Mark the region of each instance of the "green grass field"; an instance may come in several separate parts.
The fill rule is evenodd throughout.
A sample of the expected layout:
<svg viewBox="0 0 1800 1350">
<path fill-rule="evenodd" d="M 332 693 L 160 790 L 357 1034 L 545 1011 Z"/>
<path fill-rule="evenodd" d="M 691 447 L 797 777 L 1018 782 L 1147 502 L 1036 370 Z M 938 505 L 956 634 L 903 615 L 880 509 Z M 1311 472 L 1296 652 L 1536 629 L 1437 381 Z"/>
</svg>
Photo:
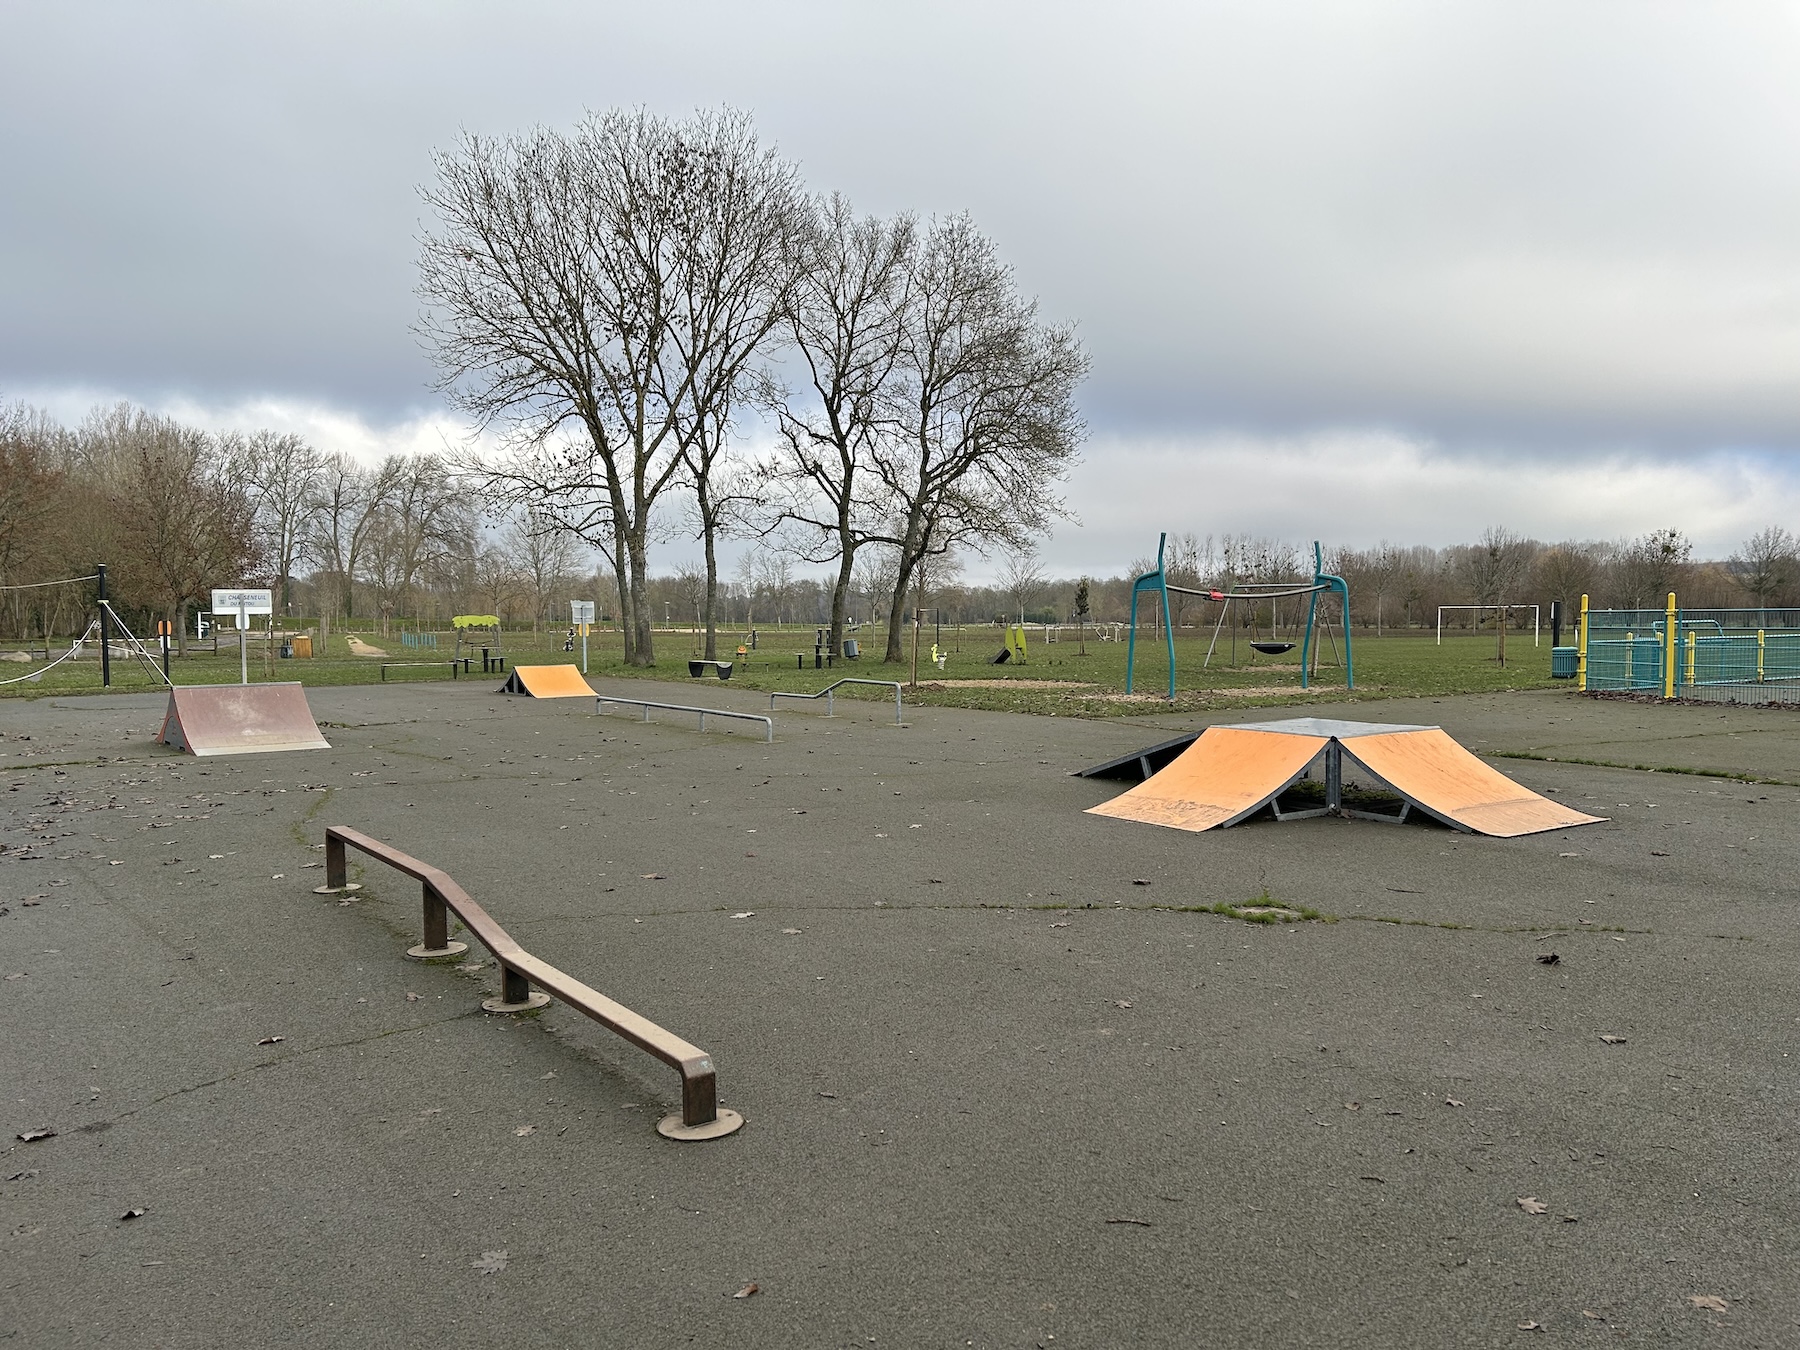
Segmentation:
<svg viewBox="0 0 1800 1350">
<path fill-rule="evenodd" d="M 1496 665 L 1492 635 L 1447 638 L 1440 647 L 1429 634 L 1377 637 L 1359 634 L 1354 638 L 1357 688 L 1346 693 L 1341 666 L 1321 663 L 1312 690 L 1301 690 L 1297 651 L 1277 658 L 1253 655 L 1241 641 L 1236 668 L 1219 661 L 1204 669 L 1205 637 L 1185 636 L 1176 640 L 1177 692 L 1174 708 L 1182 711 L 1568 686 L 1549 679 L 1550 641 L 1534 649 L 1528 636 L 1509 639 L 1507 668 Z M 1123 642 L 1031 642 L 1025 664 L 990 665 L 1002 642 L 997 629 L 984 626 L 942 631 L 947 666 L 938 671 L 928 659 L 934 633 L 928 626 L 920 646 L 919 687 L 907 690 L 906 702 L 1092 718 L 1169 712 L 1165 652 L 1159 641 L 1141 642 L 1133 695 L 1124 695 L 1126 648 Z M 359 639 L 385 651 L 385 656 L 352 655 L 347 637 L 333 634 L 327 650 L 312 658 L 264 660 L 261 642 L 251 642 L 250 680 L 298 680 L 310 686 L 379 683 L 384 663 L 388 682 L 447 679 L 453 638 L 445 633 L 437 650 L 404 647 L 399 639 L 359 633 Z M 876 634 L 862 639 L 864 656 L 824 672 L 812 669 L 813 626 L 784 629 L 761 627 L 758 649 L 734 669 L 731 687 L 812 692 L 845 675 L 908 682 L 911 664 L 883 665 Z M 596 633 L 589 639 L 589 674 L 602 677 L 687 679 L 687 658 L 699 655 L 699 638 L 685 629 L 656 633 L 657 665 L 649 670 L 624 665 L 619 633 Z M 31 679 L 0 686 L 0 696 L 28 697 L 100 691 L 99 660 L 90 654 Z M 215 656 L 207 649 L 172 661 L 172 678 L 182 684 L 235 683 L 239 669 L 235 648 Z M 563 653 L 561 632 L 506 634 L 506 654 L 511 664 L 551 664 L 580 659 Z M 113 690 L 143 692 L 161 685 L 134 661 L 113 660 Z M 733 660 L 743 635 L 720 633 L 720 657 Z M 33 667 L 0 662 L 0 679 L 28 674 Z M 844 696 L 880 699 L 879 689 L 847 689 Z M 477 667 L 461 679 L 499 679 L 482 675 Z"/>
</svg>

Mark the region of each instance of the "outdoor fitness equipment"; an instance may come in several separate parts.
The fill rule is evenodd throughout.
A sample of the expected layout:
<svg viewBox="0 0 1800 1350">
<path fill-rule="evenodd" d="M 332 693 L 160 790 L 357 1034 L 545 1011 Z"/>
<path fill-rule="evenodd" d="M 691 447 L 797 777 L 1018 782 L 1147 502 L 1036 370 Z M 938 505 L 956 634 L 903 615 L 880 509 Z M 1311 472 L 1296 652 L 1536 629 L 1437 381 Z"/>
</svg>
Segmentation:
<svg viewBox="0 0 1800 1350">
<path fill-rule="evenodd" d="M 1208 663 L 1231 601 L 1259 603 L 1302 594 L 1309 597 L 1307 619 L 1302 638 L 1301 687 L 1309 689 L 1315 627 L 1329 627 L 1317 612 L 1320 593 L 1334 593 L 1341 599 L 1344 636 L 1344 663 L 1347 689 L 1354 689 L 1354 672 L 1348 618 L 1348 584 L 1340 577 L 1323 572 L 1321 544 L 1314 542 L 1315 571 L 1311 582 L 1237 583 L 1230 592 L 1213 589 L 1202 590 L 1169 584 L 1164 561 L 1167 534 L 1160 534 L 1156 568 L 1133 582 L 1125 693 L 1132 693 L 1139 594 L 1153 591 L 1160 599 L 1168 662 L 1168 699 L 1174 700 L 1176 675 L 1171 614 L 1168 596 L 1171 591 L 1223 604 L 1208 651 Z M 1251 643 L 1257 649 L 1274 655 L 1292 649 L 1293 643 Z"/>
</svg>

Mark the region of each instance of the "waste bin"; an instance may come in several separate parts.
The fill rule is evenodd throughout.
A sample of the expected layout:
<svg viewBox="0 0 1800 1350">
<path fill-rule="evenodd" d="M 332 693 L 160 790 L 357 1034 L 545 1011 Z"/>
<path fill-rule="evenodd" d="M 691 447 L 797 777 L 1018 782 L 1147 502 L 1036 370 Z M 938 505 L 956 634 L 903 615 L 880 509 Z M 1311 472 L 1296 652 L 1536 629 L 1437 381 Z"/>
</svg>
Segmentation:
<svg viewBox="0 0 1800 1350">
<path fill-rule="evenodd" d="M 1551 658 L 1551 677 L 1555 679 L 1574 679 L 1578 672 L 1578 648 L 1571 646 L 1552 647 Z"/>
<path fill-rule="evenodd" d="M 291 652 L 294 657 L 301 658 L 310 658 L 312 654 L 312 639 L 310 635 L 299 635 L 290 639 Z"/>
<path fill-rule="evenodd" d="M 280 658 L 292 658 L 294 654 L 292 640 L 283 640 L 280 647 Z"/>
<path fill-rule="evenodd" d="M 843 642 L 843 654 L 846 659 L 857 659 L 859 654 L 859 645 L 857 640 L 853 638 L 845 638 Z"/>
</svg>

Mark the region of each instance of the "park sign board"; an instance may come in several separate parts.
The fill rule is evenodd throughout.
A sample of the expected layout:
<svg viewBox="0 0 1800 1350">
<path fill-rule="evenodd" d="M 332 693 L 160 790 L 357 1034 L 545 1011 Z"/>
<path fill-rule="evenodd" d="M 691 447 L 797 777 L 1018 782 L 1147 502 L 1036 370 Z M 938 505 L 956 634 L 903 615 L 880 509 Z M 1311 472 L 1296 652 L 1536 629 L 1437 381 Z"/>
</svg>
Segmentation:
<svg viewBox="0 0 1800 1350">
<path fill-rule="evenodd" d="M 215 615 L 233 615 L 242 618 L 252 615 L 273 615 L 273 595 L 270 589 L 213 589 L 212 594 L 212 609 Z"/>
<path fill-rule="evenodd" d="M 595 602 L 588 600 L 570 600 L 571 622 L 578 625 L 590 625 L 594 622 L 595 608 Z"/>
</svg>

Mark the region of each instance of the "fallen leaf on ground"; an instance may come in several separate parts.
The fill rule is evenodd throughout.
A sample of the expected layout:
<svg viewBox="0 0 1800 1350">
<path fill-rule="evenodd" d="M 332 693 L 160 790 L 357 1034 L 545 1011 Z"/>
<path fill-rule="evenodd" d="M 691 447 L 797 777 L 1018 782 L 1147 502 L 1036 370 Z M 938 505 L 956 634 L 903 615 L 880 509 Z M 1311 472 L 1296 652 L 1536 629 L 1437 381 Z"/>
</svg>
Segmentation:
<svg viewBox="0 0 1800 1350">
<path fill-rule="evenodd" d="M 1656 857 L 1666 857 L 1671 856 L 1667 851 L 1651 850 L 1651 856 Z"/>
<path fill-rule="evenodd" d="M 520 1137 L 527 1136 L 535 1133 L 536 1128 L 535 1125 L 527 1124 L 515 1128 L 513 1132 L 515 1136 Z"/>
<path fill-rule="evenodd" d="M 744 912 L 733 913 L 730 917 L 736 920 L 740 920 L 755 916 L 756 911 L 742 911 Z"/>
<path fill-rule="evenodd" d="M 1529 1214 L 1540 1215 L 1548 1212 L 1548 1206 L 1534 1197 L 1520 1197 L 1516 1199 L 1517 1206 Z"/>
<path fill-rule="evenodd" d="M 1151 1222 L 1137 1218 L 1124 1217 L 1105 1218 L 1104 1222 L 1109 1225 L 1121 1225 L 1149 1227 L 1153 1226 Z"/>
<path fill-rule="evenodd" d="M 261 1046 L 277 1044 L 283 1042 L 287 1039 L 284 1035 L 273 1035 L 261 1039 L 256 1043 Z"/>
<path fill-rule="evenodd" d="M 1611 1045 L 1622 1044 L 1627 1043 L 1627 1038 L 1612 1034 L 1601 1034 L 1599 1037 L 1603 1043 Z"/>
<path fill-rule="evenodd" d="M 17 1139 L 23 1142 L 33 1142 L 49 1138 L 56 1137 L 57 1133 L 54 1129 L 47 1127 L 25 1130 L 17 1134 Z"/>
<path fill-rule="evenodd" d="M 411 1002 L 420 1001 L 421 996 L 415 992 L 408 992 L 406 995 L 406 1001 Z"/>
<path fill-rule="evenodd" d="M 127 1221 L 144 1216 L 147 1212 L 145 1208 L 141 1207 L 132 1207 L 119 1216 L 121 1221 Z"/>
<path fill-rule="evenodd" d="M 1130 1001 L 1120 1000 L 1114 1000 L 1114 1006 L 1119 1009 L 1130 1009 L 1134 1006 Z"/>
<path fill-rule="evenodd" d="M 1462 1108 L 1465 1104 L 1463 1101 L 1449 1097 L 1444 1098 L 1444 1104 L 1453 1108 Z"/>
<path fill-rule="evenodd" d="M 1359 1180 L 1367 1181 L 1382 1184 L 1386 1184 L 1386 1178 L 1373 1174 L 1364 1174 L 1359 1176 Z"/>
<path fill-rule="evenodd" d="M 1135 886 L 1148 886 L 1152 884 L 1150 880 L 1146 879 L 1134 879 L 1132 883 Z"/>
<path fill-rule="evenodd" d="M 508 1253 L 504 1250 L 482 1252 L 479 1258 L 471 1263 L 471 1268 L 485 1275 L 490 1275 L 505 1270 L 508 1262 Z"/>
<path fill-rule="evenodd" d="M 1551 952 L 1544 954 L 1539 954 L 1536 958 L 1537 962 L 1548 965 L 1556 965 L 1560 964 L 1560 957 L 1558 953 Z"/>
<path fill-rule="evenodd" d="M 1530 1331 L 1543 1332 L 1547 1328 L 1542 1324 L 1533 1320 L 1528 1320 L 1517 1324 L 1518 1329 L 1524 1331 Z"/>
<path fill-rule="evenodd" d="M 1729 1305 L 1722 1297 L 1714 1295 L 1691 1295 L 1688 1300 L 1694 1307 L 1723 1313 L 1728 1311 Z"/>
<path fill-rule="evenodd" d="M 735 1299 L 747 1299 L 759 1293 L 759 1285 L 751 1281 L 730 1296 Z"/>
<path fill-rule="evenodd" d="M 667 879 L 664 874 L 650 873 L 652 874 L 641 874 L 641 879 L 649 879 L 654 880 Z"/>
<path fill-rule="evenodd" d="M 1591 1310 L 1583 1310 L 1582 1315 L 1586 1318 L 1602 1322 L 1607 1321 L 1605 1317 Z"/>
<path fill-rule="evenodd" d="M 1557 856 L 1564 858 L 1574 858 L 1580 856 L 1576 853 L 1572 852 L 1562 852 Z"/>
<path fill-rule="evenodd" d="M 784 928 L 780 930 L 783 935 L 798 935 L 803 931 L 797 928 Z"/>
</svg>

